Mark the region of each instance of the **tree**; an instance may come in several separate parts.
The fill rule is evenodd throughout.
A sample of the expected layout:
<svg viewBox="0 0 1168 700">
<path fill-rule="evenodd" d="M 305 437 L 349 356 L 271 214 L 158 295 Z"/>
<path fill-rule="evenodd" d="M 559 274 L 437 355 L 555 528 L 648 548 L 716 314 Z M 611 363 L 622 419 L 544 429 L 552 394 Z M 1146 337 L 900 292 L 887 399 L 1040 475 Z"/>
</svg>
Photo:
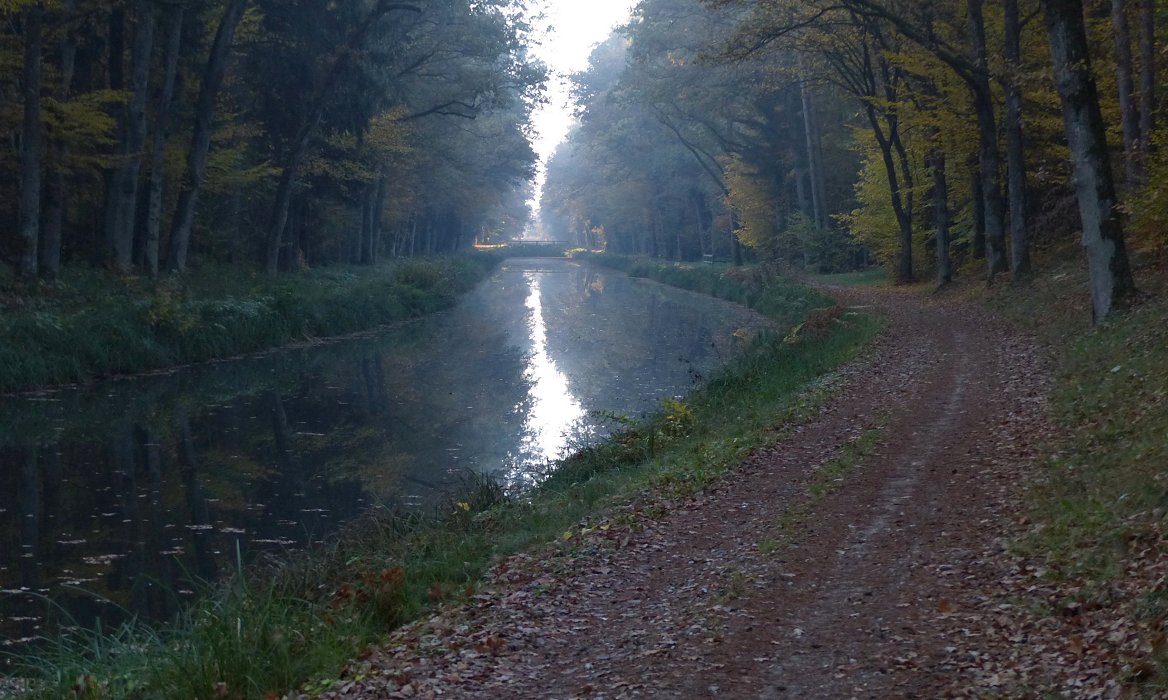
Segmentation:
<svg viewBox="0 0 1168 700">
<path fill-rule="evenodd" d="M 1091 65 L 1081 0 L 1043 0 L 1043 8 L 1054 67 L 1056 85 L 1061 99 L 1074 172 L 1082 227 L 1082 242 L 1086 253 L 1090 275 L 1093 317 L 1097 323 L 1106 318 L 1116 306 L 1127 302 L 1137 293 L 1127 253 L 1107 148 L 1106 133 Z"/>
<path fill-rule="evenodd" d="M 1114 36 L 1118 99 L 1124 156 L 1125 180 L 1129 186 L 1140 180 L 1140 145 L 1141 141 L 1139 105 L 1135 87 L 1130 28 L 1126 0 L 1111 0 L 1110 5 Z"/>
<path fill-rule="evenodd" d="M 133 262 L 133 249 L 141 156 L 145 146 L 147 125 L 146 106 L 148 94 L 155 20 L 155 11 L 152 0 L 137 0 L 134 13 L 135 25 L 131 51 L 131 96 L 123 111 L 119 155 L 120 164 L 114 171 L 109 182 L 110 193 L 106 200 L 112 211 L 105 222 L 109 228 L 105 235 L 112 245 L 113 263 L 116 270 L 123 273 L 129 272 Z"/>
<path fill-rule="evenodd" d="M 166 148 L 171 127 L 171 121 L 180 54 L 184 15 L 184 6 L 179 5 L 168 9 L 167 43 L 164 55 L 164 77 L 156 112 L 150 162 L 147 213 L 144 236 L 144 263 L 149 277 L 157 277 L 159 270 L 160 241 L 163 211 L 163 195 Z"/>
<path fill-rule="evenodd" d="M 1023 99 L 1021 84 L 1022 59 L 1021 52 L 1022 31 L 1017 0 L 1004 0 L 1006 77 L 1006 106 L 1005 125 L 1007 150 L 1007 187 L 1011 235 L 1011 260 L 1012 276 L 1017 281 L 1031 273 L 1029 234 L 1027 224 L 1027 197 L 1025 148 L 1022 119 Z"/>
<path fill-rule="evenodd" d="M 217 97 L 225 76 L 234 35 L 249 0 L 229 0 L 219 22 L 202 77 L 195 107 L 194 126 L 187 157 L 185 174 L 171 228 L 168 269 L 180 273 L 185 270 L 199 191 L 202 184 L 212 137 L 212 125 Z"/>
<path fill-rule="evenodd" d="M 24 53 L 22 78 L 23 118 L 21 134 L 20 167 L 20 200 L 19 219 L 21 247 L 17 269 L 19 275 L 27 278 L 36 277 L 38 270 L 38 246 L 40 233 L 41 195 L 41 111 L 42 35 L 43 7 L 38 3 L 28 7 L 23 14 Z"/>
</svg>

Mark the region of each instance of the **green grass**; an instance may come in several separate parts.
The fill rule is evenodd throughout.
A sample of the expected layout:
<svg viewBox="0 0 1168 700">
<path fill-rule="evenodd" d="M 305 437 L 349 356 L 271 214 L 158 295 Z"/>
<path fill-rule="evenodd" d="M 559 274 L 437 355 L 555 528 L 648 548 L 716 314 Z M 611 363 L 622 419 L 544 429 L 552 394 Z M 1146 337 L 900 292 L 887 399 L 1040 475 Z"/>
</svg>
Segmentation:
<svg viewBox="0 0 1168 700">
<path fill-rule="evenodd" d="M 68 269 L 59 281 L 25 288 L 10 281 L 0 289 L 0 392 L 83 381 L 110 375 L 141 372 L 268 349 L 299 340 L 347 334 L 413 318 L 451 306 L 459 295 L 469 290 L 502 259 L 495 254 L 471 254 L 416 260 L 395 261 L 370 268 L 346 267 L 272 278 L 231 268 L 205 268 L 189 276 L 150 280 L 83 269 Z"/>
<path fill-rule="evenodd" d="M 990 303 L 1034 333 L 1050 348 L 1056 360 L 1051 410 L 1062 432 L 1047 447 L 1039 478 L 1026 492 L 1030 532 L 1012 545 L 1014 550 L 1034 563 L 1063 594 L 1085 610 L 1099 610 L 1109 620 L 1131 619 L 1145 632 L 1146 656 L 1140 681 L 1142 691 L 1160 697 L 1168 690 L 1168 651 L 1161 633 L 1168 606 L 1162 579 L 1162 563 L 1168 559 L 1165 519 L 1168 515 L 1168 283 L 1162 271 L 1145 264 L 1136 275 L 1146 297 L 1132 309 L 1115 314 L 1099 327 L 1091 327 L 1087 280 L 1081 263 L 1067 263 L 1021 286 L 995 290 Z M 1028 603 L 1047 610 L 1056 602 L 1043 599 Z"/>
<path fill-rule="evenodd" d="M 883 426 L 865 430 L 857 439 L 843 446 L 838 455 L 817 469 L 807 486 L 807 495 L 784 511 L 772 532 L 758 544 L 759 551 L 765 555 L 783 552 L 794 540 L 799 526 L 812 516 L 825 498 L 842 488 L 846 480 L 880 443 L 883 432 Z"/>
<path fill-rule="evenodd" d="M 826 297 L 806 287 L 789 282 L 785 284 L 770 284 L 777 277 L 774 272 L 761 266 L 731 266 L 727 264 L 693 264 L 668 262 L 654 259 L 574 251 L 573 258 L 619 270 L 633 277 L 645 278 L 680 288 L 717 297 L 747 306 L 773 319 L 781 326 L 790 327 L 804 320 L 810 308 L 831 306 L 832 302 Z"/>
<path fill-rule="evenodd" d="M 872 316 L 844 313 L 820 295 L 787 281 L 754 275 L 730 283 L 711 279 L 708 267 L 695 266 L 691 271 L 671 270 L 667 274 L 688 284 L 715 284 L 720 291 L 745 297 L 803 323 L 804 332 L 761 338 L 710 382 L 681 401 L 665 401 L 659 414 L 643 421 L 623 420 L 623 429 L 605 443 L 581 450 L 563 462 L 538 488 L 522 497 L 507 497 L 491 482 L 475 479 L 432 516 L 374 513 L 355 525 L 329 546 L 322 546 L 262 575 L 240 576 L 212 594 L 166 632 L 131 626 L 108 634 L 79 633 L 59 639 L 36 654 L 10 660 L 10 668 L 31 680 L 34 698 L 148 698 L 203 697 L 262 698 L 298 687 L 320 688 L 332 686 L 343 663 L 396 625 L 419 616 L 437 602 L 461 600 L 495 560 L 514 552 L 561 543 L 582 524 L 654 488 L 672 498 L 698 493 L 753 451 L 781 439 L 783 426 L 812 413 L 831 393 L 830 371 L 857 354 L 880 326 Z"/>
<path fill-rule="evenodd" d="M 876 286 L 888 284 L 889 280 L 887 272 L 882 268 L 877 267 L 867 270 L 852 272 L 832 274 L 817 275 L 812 278 L 816 283 L 834 286 Z"/>
<path fill-rule="evenodd" d="M 1168 507 L 1168 299 L 1163 279 L 1153 270 L 1145 270 L 1140 282 L 1149 295 L 1136 308 L 1117 314 L 1100 327 L 1090 327 L 1085 274 L 1069 265 L 1009 295 L 1003 291 L 994 303 L 1021 323 L 1028 325 L 1055 350 L 1057 359 L 1052 404 L 1055 419 L 1066 431 L 1065 439 L 1051 448 L 1044 470 L 1044 482 L 1031 499 L 1034 519 L 1043 525 L 1023 546 L 1032 553 L 1041 553 L 1057 575 L 1104 581 L 1120 574 L 1132 553 L 1145 545 L 1149 537 L 1158 539 Z"/>
</svg>

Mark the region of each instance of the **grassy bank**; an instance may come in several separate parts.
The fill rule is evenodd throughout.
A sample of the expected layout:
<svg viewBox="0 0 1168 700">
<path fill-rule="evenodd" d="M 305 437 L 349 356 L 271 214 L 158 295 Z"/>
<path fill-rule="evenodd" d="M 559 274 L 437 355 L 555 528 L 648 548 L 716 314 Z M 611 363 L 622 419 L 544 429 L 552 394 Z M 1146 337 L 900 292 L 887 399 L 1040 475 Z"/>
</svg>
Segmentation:
<svg viewBox="0 0 1168 700">
<path fill-rule="evenodd" d="M 664 489 L 681 496 L 699 491 L 753 450 L 781 438 L 780 426 L 815 409 L 831 391 L 821 378 L 854 355 L 879 328 L 875 319 L 834 308 L 827 299 L 795 284 L 751 273 L 728 276 L 709 266 L 670 269 L 668 275 L 688 288 L 708 287 L 755 301 L 756 308 L 771 308 L 787 327 L 802 322 L 802 331 L 760 339 L 722 373 L 681 402 L 666 401 L 657 417 L 638 422 L 623 421 L 623 429 L 607 442 L 580 451 L 558 467 L 540 487 L 520 498 L 508 497 L 490 483 L 474 480 L 441 511 L 430 516 L 374 513 L 335 541 L 261 575 L 237 576 L 163 633 L 134 627 L 103 634 L 81 633 L 63 636 L 32 657 L 9 660 L 11 670 L 29 679 L 32 697 L 145 698 L 192 697 L 263 698 L 307 683 L 309 688 L 329 686 L 345 662 L 392 627 L 420 615 L 434 604 L 467 596 L 495 558 L 563 538 L 583 520 L 632 499 L 646 488 Z"/>
<path fill-rule="evenodd" d="M 34 288 L 0 283 L 0 392 L 82 381 L 109 375 L 135 373 L 267 349 L 306 339 L 346 334 L 412 318 L 451 306 L 458 295 L 472 289 L 502 258 L 488 253 L 419 260 L 395 261 L 374 267 L 331 268 L 302 274 L 271 277 L 230 268 L 206 268 L 187 276 L 152 281 L 142 278 L 125 278 L 87 269 L 68 269 L 59 281 Z"/>
<path fill-rule="evenodd" d="M 1168 328 L 1168 289 L 1161 271 L 1146 267 L 1138 277 L 1146 296 L 1134 309 L 1114 315 L 1099 327 L 1091 327 L 1086 275 L 1078 261 L 1061 266 L 1021 287 L 996 290 L 989 303 L 1040 337 L 1056 359 L 1051 409 L 1064 434 L 1052 448 L 1040 484 L 1031 497 L 1032 515 L 1040 525 L 1023 545 L 1027 551 L 1046 560 L 1053 576 L 1085 579 L 1103 584 L 1122 573 L 1136 555 L 1146 555 L 1146 542 L 1159 539 L 1168 506 Z M 1168 593 L 1157 606 L 1168 613 Z"/>
<path fill-rule="evenodd" d="M 781 326 L 792 326 L 802 321 L 811 307 L 831 305 L 826 298 L 808 288 L 789 285 L 780 286 L 768 284 L 775 275 L 759 266 L 736 267 L 726 264 L 696 264 L 676 263 L 647 258 L 580 251 L 573 251 L 573 258 L 621 271 L 633 277 L 647 278 L 665 284 L 731 301 L 751 308 L 773 319 Z"/>
</svg>

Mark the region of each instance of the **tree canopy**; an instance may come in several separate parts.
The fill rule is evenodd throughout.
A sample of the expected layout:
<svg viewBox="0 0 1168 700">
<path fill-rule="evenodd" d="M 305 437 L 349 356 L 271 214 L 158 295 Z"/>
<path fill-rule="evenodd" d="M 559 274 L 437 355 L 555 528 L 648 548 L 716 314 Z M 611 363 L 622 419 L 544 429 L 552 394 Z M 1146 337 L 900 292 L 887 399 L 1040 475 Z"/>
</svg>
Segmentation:
<svg viewBox="0 0 1168 700">
<path fill-rule="evenodd" d="M 528 222 L 513 203 L 528 196 L 536 158 L 529 141 L 531 111 L 541 101 L 546 69 L 528 55 L 530 12 L 513 0 L 362 0 L 340 4 L 306 0 L 228 0 L 194 3 L 64 0 L 58 3 L 6 3 L 0 10 L 9 18 L 0 48 L 6 66 L 0 123 L 11 137 L 0 152 L 0 254 L 25 276 L 54 276 L 62 260 L 102 264 L 121 272 L 184 270 L 191 255 L 259 264 L 271 271 L 338 262 L 370 263 L 380 255 L 446 251 L 469 245 L 479 236 L 520 232 Z"/>
</svg>

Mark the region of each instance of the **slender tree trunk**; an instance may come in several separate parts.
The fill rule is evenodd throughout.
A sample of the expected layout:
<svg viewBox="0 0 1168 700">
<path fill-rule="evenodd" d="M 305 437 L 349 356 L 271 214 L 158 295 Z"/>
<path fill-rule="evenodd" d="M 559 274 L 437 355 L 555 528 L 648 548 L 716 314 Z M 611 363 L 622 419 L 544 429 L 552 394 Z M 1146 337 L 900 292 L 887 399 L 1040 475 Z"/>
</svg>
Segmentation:
<svg viewBox="0 0 1168 700">
<path fill-rule="evenodd" d="M 117 193 L 121 191 L 120 179 L 124 171 L 119 167 L 112 167 L 103 173 L 104 194 L 102 220 L 94 257 L 95 264 L 106 265 L 112 260 L 115 250 L 115 243 L 111 236 L 115 230 L 117 210 Z M 107 23 L 108 31 L 108 85 L 111 90 L 120 91 L 125 89 L 124 73 L 125 35 L 125 8 L 120 4 L 114 4 L 110 11 Z M 119 125 L 124 119 L 123 113 L 127 107 L 123 106 L 118 111 Z"/>
<path fill-rule="evenodd" d="M 1139 180 L 1138 156 L 1140 143 L 1139 122 L 1140 117 L 1135 89 L 1131 40 L 1126 0 L 1111 0 L 1111 14 L 1114 33 L 1117 85 L 1122 131 L 1125 172 L 1125 182 L 1129 187 Z"/>
<path fill-rule="evenodd" d="M 1091 63 L 1081 0 L 1042 0 L 1054 68 L 1056 85 L 1062 102 L 1067 137 L 1070 148 L 1082 224 L 1082 240 L 1088 261 L 1091 283 L 1091 294 L 1094 320 L 1099 323 L 1116 307 L 1134 296 L 1136 289 L 1126 250 L 1122 224 L 1116 208 L 1117 201 L 1106 141 L 1106 131 L 1099 104 L 1097 89 L 1091 71 Z"/>
<path fill-rule="evenodd" d="M 1019 17 L 1018 0 L 1004 0 L 1005 18 L 1005 53 L 1009 73 L 1007 84 L 1005 126 L 1006 125 L 1008 192 L 1011 239 L 1011 264 L 1013 280 L 1017 281 L 1030 274 L 1029 237 L 1026 214 L 1027 206 L 1025 151 L 1022 111 L 1022 91 L 1020 86 L 1021 62 L 1021 29 Z"/>
<path fill-rule="evenodd" d="M 40 264 L 40 274 L 53 279 L 59 274 L 62 247 L 66 193 L 64 162 L 68 156 L 68 149 L 61 141 L 56 139 L 52 141 L 53 165 L 48 179 L 44 217 L 39 248 Z M 76 44 L 72 35 L 76 13 L 76 0 L 66 0 L 63 4 L 63 18 L 64 29 L 60 45 L 60 84 L 57 96 L 58 101 L 63 104 L 69 101 L 76 57 Z"/>
<path fill-rule="evenodd" d="M 976 59 L 973 95 L 979 135 L 979 162 L 984 203 L 986 254 L 989 279 L 998 273 L 1007 271 L 1008 267 L 1005 251 L 1005 205 L 1002 195 L 1000 180 L 1000 158 L 998 149 L 997 126 L 988 69 L 988 59 L 983 9 L 983 0 L 966 0 L 970 23 L 970 37 Z"/>
<path fill-rule="evenodd" d="M 937 282 L 940 288 L 952 282 L 952 265 L 950 253 L 950 213 L 948 205 L 948 187 L 946 171 L 946 161 L 944 152 L 939 149 L 935 149 L 930 153 L 929 160 L 932 182 L 933 215 L 935 228 L 935 242 Z"/>
<path fill-rule="evenodd" d="M 1151 147 L 1151 140 L 1155 124 L 1154 116 L 1155 100 L 1155 55 L 1156 51 L 1155 40 L 1155 0 L 1142 0 L 1140 7 L 1140 58 L 1141 62 L 1140 85 L 1140 129 L 1141 141 L 1140 146 L 1139 175 L 1141 182 L 1146 180 L 1146 159 Z"/>
<path fill-rule="evenodd" d="M 354 262 L 363 265 L 371 265 L 369 252 L 372 235 L 372 202 L 375 185 L 371 183 L 365 187 L 360 196 L 361 204 L 361 215 L 355 243 Z"/>
<path fill-rule="evenodd" d="M 242 235 L 240 217 L 243 195 L 239 188 L 235 188 L 230 197 L 229 210 L 229 221 L 228 230 L 231 237 L 229 243 L 229 259 L 232 265 L 241 264 L 243 256 L 242 251 Z"/>
<path fill-rule="evenodd" d="M 902 284 L 914 281 L 912 250 L 912 213 L 906 209 L 902 189 L 901 174 L 898 170 L 894 156 L 894 148 L 892 140 L 881 126 L 874 106 L 869 103 L 866 107 L 866 112 L 870 126 L 879 146 L 888 179 L 890 200 L 897 219 L 899 231 L 899 245 L 896 282 Z M 888 127 L 894 134 L 897 127 L 895 119 L 888 121 Z"/>
<path fill-rule="evenodd" d="M 304 126 L 292 145 L 278 184 L 270 221 L 266 243 L 265 271 L 274 276 L 279 270 L 280 251 L 284 244 L 283 235 L 288 218 L 290 203 L 302 160 L 308 149 L 310 135 L 315 128 Z M 317 115 L 313 115 L 314 125 Z"/>
<path fill-rule="evenodd" d="M 975 159 L 970 168 L 970 202 L 972 217 L 972 256 L 976 259 L 981 259 L 985 257 L 985 199 L 982 188 L 982 179 L 980 169 Z"/>
<path fill-rule="evenodd" d="M 20 189 L 19 212 L 20 250 L 17 269 L 18 275 L 24 278 L 34 278 L 38 272 L 38 247 L 40 234 L 41 196 L 41 108 L 43 7 L 38 3 L 25 10 L 23 26 L 24 49 L 22 79 L 23 113 L 20 158 Z"/>
<path fill-rule="evenodd" d="M 371 264 L 376 264 L 379 260 L 381 252 L 382 226 L 387 185 L 387 177 L 383 175 L 379 178 L 374 196 L 371 236 L 369 256 Z"/>
<path fill-rule="evenodd" d="M 821 228 L 826 227 L 827 219 L 825 196 L 825 179 L 823 168 L 819 126 L 814 104 L 814 98 L 807 81 L 803 80 L 801 84 L 801 95 L 807 158 L 809 170 L 812 211 L 812 218 L 816 227 Z"/>
<path fill-rule="evenodd" d="M 146 103 L 148 94 L 155 16 L 151 0 L 138 0 L 135 15 L 136 23 L 131 50 L 131 76 L 132 96 L 123 113 L 123 138 L 121 148 L 122 162 L 114 179 L 112 196 L 113 216 L 106 219 L 113 229 L 106 234 L 113 245 L 113 265 L 120 272 L 129 272 L 133 262 L 133 243 L 141 157 L 146 138 Z"/>
<path fill-rule="evenodd" d="M 794 171 L 794 177 L 796 204 L 798 210 L 814 221 L 815 211 L 808 193 L 808 170 L 797 166 Z"/>
<path fill-rule="evenodd" d="M 647 252 L 651 258 L 658 258 L 658 240 L 660 232 L 660 220 L 655 202 L 651 207 L 649 212 L 650 220 L 650 225 L 649 227 L 650 235 Z"/>
<path fill-rule="evenodd" d="M 178 5 L 168 9 L 170 23 L 167 32 L 167 45 L 164 59 L 165 73 L 156 115 L 151 156 L 145 243 L 145 264 L 150 278 L 157 277 L 159 270 L 160 236 L 165 178 L 165 152 L 169 134 L 171 113 L 176 81 L 184 15 L 184 6 Z"/>
<path fill-rule="evenodd" d="M 216 99 L 224 79 L 235 31 L 249 0 L 229 0 L 216 32 L 206 66 L 196 103 L 194 128 L 187 158 L 186 171 L 172 225 L 168 263 L 168 268 L 173 271 L 180 272 L 185 271 L 198 194 L 202 183 L 213 131 L 213 119 Z"/>
</svg>

